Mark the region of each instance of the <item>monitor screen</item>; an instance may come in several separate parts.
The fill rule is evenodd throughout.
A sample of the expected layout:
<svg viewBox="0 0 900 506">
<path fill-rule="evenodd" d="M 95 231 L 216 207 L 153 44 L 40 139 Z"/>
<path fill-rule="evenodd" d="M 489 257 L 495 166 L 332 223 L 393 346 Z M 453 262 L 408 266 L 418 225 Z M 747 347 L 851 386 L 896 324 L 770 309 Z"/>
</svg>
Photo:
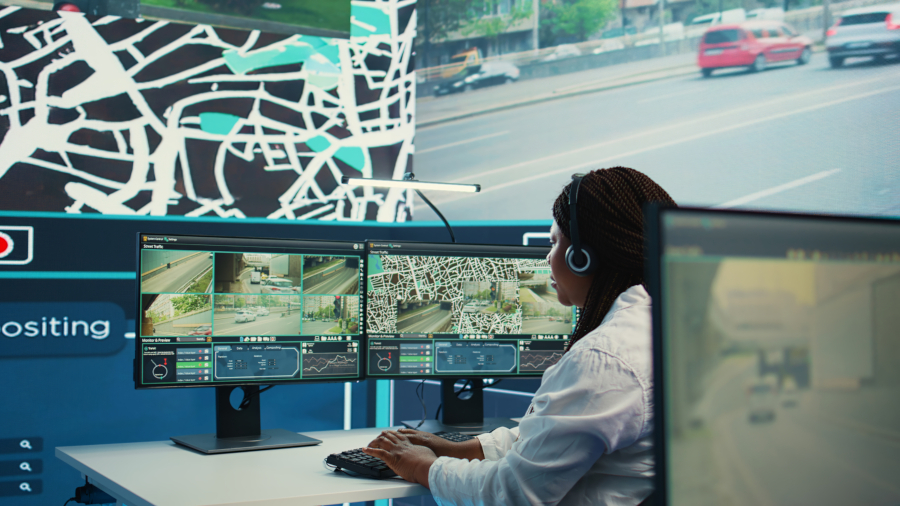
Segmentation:
<svg viewBox="0 0 900 506">
<path fill-rule="evenodd" d="M 369 377 L 422 378 L 538 376 L 558 361 L 564 351 L 576 321 L 574 309 L 560 304 L 550 284 L 550 269 L 547 261 L 548 247 L 367 241 L 366 305 L 368 372 Z"/>
<path fill-rule="evenodd" d="M 900 221 L 672 209 L 662 211 L 651 231 L 651 283 L 654 295 L 656 357 L 658 450 L 658 484 L 669 505 L 793 505 L 900 504 L 900 458 L 900 367 Z"/>
<path fill-rule="evenodd" d="M 138 309 L 135 375 L 136 388 L 270 384 L 285 382 L 355 380 L 364 376 L 358 360 L 363 323 L 360 319 L 362 304 L 360 289 L 364 267 L 364 244 L 352 242 L 195 236 L 142 233 L 138 235 Z"/>
</svg>

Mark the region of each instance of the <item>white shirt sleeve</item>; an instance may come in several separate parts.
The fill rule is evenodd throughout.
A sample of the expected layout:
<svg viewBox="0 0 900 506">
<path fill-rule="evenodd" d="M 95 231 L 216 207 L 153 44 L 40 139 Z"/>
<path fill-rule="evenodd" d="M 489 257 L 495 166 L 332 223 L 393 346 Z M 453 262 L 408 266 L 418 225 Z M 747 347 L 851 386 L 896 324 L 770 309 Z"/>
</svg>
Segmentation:
<svg viewBox="0 0 900 506">
<path fill-rule="evenodd" d="M 533 402 L 534 411 L 523 417 L 519 427 L 520 436 L 503 456 L 499 455 L 509 433 L 481 438 L 486 459 L 472 461 L 442 457 L 434 462 L 429 472 L 429 486 L 436 501 L 439 505 L 460 504 L 468 505 L 497 504 L 511 505 L 528 504 L 556 505 L 602 455 L 631 445 L 639 439 L 648 423 L 644 398 L 644 389 L 630 365 L 617 357 L 593 348 L 576 348 L 567 353 L 560 362 L 548 370 Z M 487 454 L 496 450 L 497 461 L 490 459 Z"/>
<path fill-rule="evenodd" d="M 480 443 L 486 460 L 496 461 L 504 457 L 519 436 L 519 427 L 511 428 L 500 427 L 491 432 L 476 436 Z"/>
</svg>

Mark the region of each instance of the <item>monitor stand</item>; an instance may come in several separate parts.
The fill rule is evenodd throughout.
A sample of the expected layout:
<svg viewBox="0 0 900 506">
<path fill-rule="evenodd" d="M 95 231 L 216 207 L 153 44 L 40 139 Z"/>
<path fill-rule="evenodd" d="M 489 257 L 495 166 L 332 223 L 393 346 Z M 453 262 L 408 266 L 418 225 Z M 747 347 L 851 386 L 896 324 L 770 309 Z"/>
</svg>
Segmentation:
<svg viewBox="0 0 900 506">
<path fill-rule="evenodd" d="M 259 394 L 259 385 L 256 386 L 239 386 L 216 387 L 216 433 L 181 436 L 169 438 L 174 442 L 206 454 L 214 454 L 316 445 L 322 441 L 283 429 L 273 429 L 261 430 Z M 232 406 L 230 400 L 232 392 L 236 388 L 242 388 L 245 398 L 250 397 L 249 405 L 239 410 Z"/>
<path fill-rule="evenodd" d="M 470 435 L 476 435 L 492 431 L 500 427 L 514 428 L 518 423 L 508 418 L 484 418 L 483 379 L 471 379 L 471 395 L 467 398 L 458 397 L 454 387 L 457 379 L 442 379 L 441 384 L 441 393 L 442 409 L 441 420 L 425 420 L 419 427 L 420 420 L 410 420 L 402 422 L 406 427 L 431 433 L 442 432 L 455 432 Z"/>
</svg>

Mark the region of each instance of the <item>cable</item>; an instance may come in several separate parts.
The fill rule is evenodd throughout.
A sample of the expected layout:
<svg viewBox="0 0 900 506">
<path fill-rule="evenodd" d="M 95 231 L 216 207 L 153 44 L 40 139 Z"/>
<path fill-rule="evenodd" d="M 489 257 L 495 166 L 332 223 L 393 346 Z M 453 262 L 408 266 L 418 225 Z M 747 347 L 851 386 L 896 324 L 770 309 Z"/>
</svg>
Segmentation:
<svg viewBox="0 0 900 506">
<path fill-rule="evenodd" d="M 427 410 L 426 405 L 424 399 L 424 385 L 426 380 L 424 378 L 416 388 L 416 394 L 422 406 L 423 411 L 423 415 L 421 420 L 415 428 L 416 429 L 422 426 L 425 421 L 427 417 Z"/>
<path fill-rule="evenodd" d="M 449 223 L 446 219 L 430 201 L 416 188 L 416 194 L 425 201 L 425 202 L 438 216 L 442 220 L 449 232 L 452 242 L 456 243 L 455 237 L 453 233 L 452 229 Z"/>
<path fill-rule="evenodd" d="M 258 394 L 245 394 L 244 398 L 238 407 L 239 410 L 248 407 L 252 401 L 260 394 L 272 388 L 277 385 L 272 384 L 259 389 Z"/>
<path fill-rule="evenodd" d="M 76 501 L 76 498 L 74 497 L 70 498 L 64 503 L 64 506 L 66 506 L 72 501 Z"/>
</svg>

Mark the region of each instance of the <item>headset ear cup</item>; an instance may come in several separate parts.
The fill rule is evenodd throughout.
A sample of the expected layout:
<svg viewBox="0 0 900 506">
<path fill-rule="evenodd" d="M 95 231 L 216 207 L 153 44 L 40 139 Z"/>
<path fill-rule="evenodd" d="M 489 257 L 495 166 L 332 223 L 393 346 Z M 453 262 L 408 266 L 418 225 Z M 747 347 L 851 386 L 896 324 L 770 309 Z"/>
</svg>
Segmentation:
<svg viewBox="0 0 900 506">
<path fill-rule="evenodd" d="M 581 262 L 576 262 L 575 255 L 576 251 L 571 245 L 567 250 L 565 258 L 568 268 L 575 274 L 582 277 L 591 274 L 596 268 L 596 256 L 591 248 L 586 245 L 582 245 L 581 249 L 582 257 Z"/>
</svg>

